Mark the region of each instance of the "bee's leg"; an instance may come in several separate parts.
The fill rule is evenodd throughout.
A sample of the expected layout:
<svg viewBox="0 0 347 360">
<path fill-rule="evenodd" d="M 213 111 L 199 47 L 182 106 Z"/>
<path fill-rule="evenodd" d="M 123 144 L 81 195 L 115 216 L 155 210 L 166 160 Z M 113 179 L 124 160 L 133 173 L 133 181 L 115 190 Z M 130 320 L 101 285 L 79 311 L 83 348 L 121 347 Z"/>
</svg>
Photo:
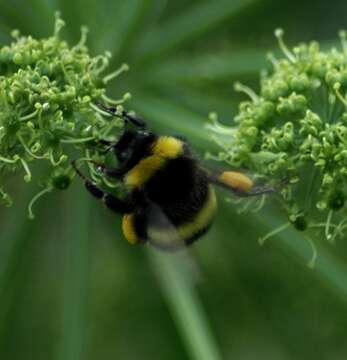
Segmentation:
<svg viewBox="0 0 347 360">
<path fill-rule="evenodd" d="M 96 141 L 101 144 L 107 146 L 109 146 L 115 143 L 108 140 L 103 139 L 99 139 L 99 140 Z"/>
<path fill-rule="evenodd" d="M 246 197 L 257 196 L 265 194 L 274 193 L 278 190 L 272 186 L 256 186 L 251 189 L 252 190 L 246 191 L 238 189 L 233 189 L 229 187 L 228 189 L 232 190 L 234 193 L 236 195 L 240 197 Z M 222 187 L 224 186 L 222 185 L 221 185 Z"/>
<path fill-rule="evenodd" d="M 136 126 L 140 128 L 145 128 L 146 126 L 146 125 L 145 121 L 141 118 L 135 115 L 130 115 L 128 112 L 124 111 L 122 113 L 123 118 L 131 122 Z"/>
<path fill-rule="evenodd" d="M 265 194 L 274 193 L 278 192 L 278 188 L 274 186 L 269 185 L 257 186 L 253 186 L 253 182 L 246 176 L 240 173 L 234 172 L 229 173 L 233 175 L 228 178 L 224 178 L 219 175 L 210 174 L 206 173 L 208 180 L 212 183 L 232 192 L 237 196 L 242 197 L 246 197 L 259 196 Z M 224 174 L 228 172 L 224 172 Z"/>
<path fill-rule="evenodd" d="M 103 164 L 97 162 L 93 160 L 85 160 L 88 162 L 94 164 L 94 167 L 95 165 L 97 171 L 111 178 L 119 179 L 120 178 L 124 175 L 125 172 L 124 171 L 122 168 L 118 168 L 108 167 Z M 76 166 L 73 165 L 75 169 L 75 170 L 77 173 Z"/>
<path fill-rule="evenodd" d="M 103 201 L 108 209 L 120 214 L 130 213 L 133 209 L 129 200 L 122 200 L 118 198 L 112 194 L 104 191 L 95 184 L 95 183 L 80 172 L 73 160 L 72 165 L 74 169 L 84 182 L 85 187 L 89 193 L 93 195 L 96 198 Z"/>
<path fill-rule="evenodd" d="M 145 128 L 147 126 L 146 125 L 145 121 L 141 118 L 137 116 L 129 114 L 128 112 L 124 111 L 123 110 L 121 114 L 117 114 L 117 108 L 115 107 L 109 107 L 99 102 L 99 103 L 96 104 L 100 109 L 114 116 L 117 116 L 124 119 L 124 120 L 128 122 L 129 121 L 135 125 L 136 126 L 141 128 Z"/>
<path fill-rule="evenodd" d="M 124 173 L 124 171 L 123 171 L 119 168 L 108 167 L 103 164 L 98 163 L 93 161 L 90 161 L 96 166 L 96 170 L 109 177 L 114 178 L 120 178 Z"/>
</svg>

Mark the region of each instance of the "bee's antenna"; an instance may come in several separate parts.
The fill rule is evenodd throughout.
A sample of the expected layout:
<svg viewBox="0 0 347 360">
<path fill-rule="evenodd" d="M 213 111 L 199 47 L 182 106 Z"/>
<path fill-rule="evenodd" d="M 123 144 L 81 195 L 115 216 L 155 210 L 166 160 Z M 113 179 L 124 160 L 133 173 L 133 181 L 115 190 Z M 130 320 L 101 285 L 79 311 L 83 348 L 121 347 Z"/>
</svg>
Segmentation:
<svg viewBox="0 0 347 360">
<path fill-rule="evenodd" d="M 74 160 L 70 162 L 72 163 L 71 164 L 73 168 L 77 174 L 78 175 L 82 178 L 82 180 L 86 181 L 87 179 L 81 172 L 78 168 L 76 162 L 78 161 Z"/>
<path fill-rule="evenodd" d="M 119 114 L 116 107 L 108 107 L 103 104 L 99 102 L 95 104 L 103 111 L 107 112 L 107 113 L 117 117 L 121 118 L 126 122 L 130 122 L 132 123 L 136 126 L 141 128 L 145 128 L 146 126 L 144 120 L 136 116 L 137 117 L 130 115 L 127 111 L 123 111 Z"/>
</svg>

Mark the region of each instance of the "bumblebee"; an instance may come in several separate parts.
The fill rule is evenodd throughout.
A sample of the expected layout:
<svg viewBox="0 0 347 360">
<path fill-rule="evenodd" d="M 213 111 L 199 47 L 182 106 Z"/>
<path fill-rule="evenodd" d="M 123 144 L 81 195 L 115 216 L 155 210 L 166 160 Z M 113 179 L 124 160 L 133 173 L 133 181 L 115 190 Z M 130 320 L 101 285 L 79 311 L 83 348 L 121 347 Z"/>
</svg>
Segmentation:
<svg viewBox="0 0 347 360">
<path fill-rule="evenodd" d="M 117 168 L 109 167 L 103 164 L 95 163 L 96 169 L 107 177 L 119 180 L 125 185 L 126 195 L 122 198 L 117 197 L 111 193 L 105 192 L 79 170 L 75 160 L 72 164 L 77 174 L 81 177 L 88 192 L 98 199 L 102 200 L 107 208 L 118 214 L 123 216 L 122 227 L 124 236 L 130 244 L 143 244 L 148 242 L 162 249 L 175 249 L 191 244 L 205 234 L 210 227 L 215 216 L 217 205 L 216 197 L 213 185 L 218 185 L 232 192 L 237 196 L 255 196 L 276 191 L 272 186 L 255 186 L 252 180 L 247 176 L 241 173 L 232 171 L 212 172 L 203 167 L 200 161 L 194 156 L 188 143 L 182 136 L 161 136 L 147 130 L 146 124 L 141 118 L 131 115 L 125 111 L 118 115 L 116 108 L 110 108 L 97 104 L 101 109 L 114 116 L 122 117 L 125 123 L 123 132 L 116 142 L 101 140 L 101 145 L 107 147 L 105 152 L 113 152 L 117 160 Z"/>
</svg>

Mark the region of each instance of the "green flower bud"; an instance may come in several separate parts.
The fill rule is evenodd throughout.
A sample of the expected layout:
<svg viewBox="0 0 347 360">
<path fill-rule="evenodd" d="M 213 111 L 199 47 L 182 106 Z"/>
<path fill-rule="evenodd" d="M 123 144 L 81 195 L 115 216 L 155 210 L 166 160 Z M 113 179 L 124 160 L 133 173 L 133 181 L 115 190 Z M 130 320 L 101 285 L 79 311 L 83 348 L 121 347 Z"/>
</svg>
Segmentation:
<svg viewBox="0 0 347 360">
<path fill-rule="evenodd" d="M 325 80 L 328 85 L 332 87 L 337 83 L 341 83 L 342 79 L 341 73 L 337 70 L 336 69 L 332 69 L 328 71 L 325 76 Z"/>
<path fill-rule="evenodd" d="M 304 92 L 309 88 L 311 84 L 310 83 L 309 77 L 304 73 L 297 75 L 291 77 L 289 81 L 290 87 L 292 91 L 297 92 L 299 93 Z"/>
<path fill-rule="evenodd" d="M 0 109 L 0 167 L 4 179 L 10 172 L 19 172 L 26 182 L 37 179 L 41 183 L 36 172 L 32 174 L 31 167 L 33 162 L 42 161 L 49 167 L 59 170 L 59 174 L 55 172 L 49 182 L 45 182 L 46 188 L 40 191 L 30 203 L 29 212 L 32 218 L 32 205 L 40 197 L 53 189 L 66 189 L 71 181 L 71 155 L 75 159 L 79 157 L 85 158 L 87 153 L 96 158 L 103 149 L 99 146 L 95 146 L 95 142 L 106 135 L 117 138 L 117 129 L 123 126 L 123 122 L 115 122 L 103 121 L 101 112 L 95 104 L 101 102 L 110 105 L 116 101 L 106 96 L 106 84 L 127 68 L 124 64 L 117 70 L 108 75 L 104 75 L 110 59 L 109 53 L 92 57 L 86 45 L 86 29 L 83 29 L 80 43 L 71 47 L 67 42 L 60 39 L 60 31 L 64 23 L 57 14 L 53 36 L 42 39 L 35 39 L 30 36 L 22 36 L 17 30 L 12 33 L 14 39 L 9 46 L 0 47 L 0 68 L 1 86 Z M 9 196 L 0 185 L 0 202 L 9 203 Z M 94 146 L 89 145 L 94 142 Z"/>
<path fill-rule="evenodd" d="M 248 169 L 260 178 L 269 179 L 283 185 L 283 179 L 287 179 L 281 192 L 285 208 L 290 209 L 289 223 L 301 231 L 313 232 L 323 230 L 325 238 L 330 239 L 345 235 L 347 231 L 345 202 L 347 194 L 347 41 L 346 31 L 341 34 L 342 49 L 321 50 L 318 43 L 300 44 L 292 49 L 285 44 L 283 38 L 283 29 L 275 32 L 283 57 L 267 56 L 272 65 L 272 72 L 263 72 L 260 81 L 260 96 L 244 85 L 238 85 L 238 89 L 250 96 L 252 101 L 247 100 L 240 103 L 238 113 L 235 117 L 235 127 L 223 127 L 223 135 L 211 127 L 210 131 L 215 131 L 214 137 L 218 144 L 222 144 L 222 155 L 218 159 L 231 159 L 230 164 Z M 301 211 L 292 208 L 293 203 L 300 204 Z M 297 182 L 291 181 L 291 177 L 296 177 Z M 229 134 L 230 142 L 226 141 Z"/>
<path fill-rule="evenodd" d="M 298 214 L 300 215 L 291 216 L 290 215 L 289 220 L 294 227 L 298 230 L 300 231 L 304 231 L 306 230 L 308 225 L 305 216 L 302 214 Z"/>
<path fill-rule="evenodd" d="M 21 53 L 18 53 L 14 54 L 13 58 L 13 62 L 17 65 L 21 65 L 23 62 L 24 58 L 22 54 Z"/>
<path fill-rule="evenodd" d="M 56 189 L 61 190 L 65 190 L 68 188 L 71 183 L 71 179 L 68 175 L 64 174 L 60 174 L 55 176 L 54 176 L 51 181 L 52 181 L 52 186 Z"/>
<path fill-rule="evenodd" d="M 339 210 L 344 206 L 346 198 L 344 192 L 339 189 L 334 189 L 329 195 L 327 202 L 327 204 L 328 208 L 335 211 Z"/>
</svg>

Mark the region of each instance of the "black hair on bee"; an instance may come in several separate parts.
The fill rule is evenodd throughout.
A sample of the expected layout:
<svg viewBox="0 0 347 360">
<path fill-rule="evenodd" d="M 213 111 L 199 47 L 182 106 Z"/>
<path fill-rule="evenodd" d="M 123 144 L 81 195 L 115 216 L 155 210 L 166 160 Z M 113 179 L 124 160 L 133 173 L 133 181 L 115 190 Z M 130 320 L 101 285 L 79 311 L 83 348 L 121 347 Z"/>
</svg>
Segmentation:
<svg viewBox="0 0 347 360">
<path fill-rule="evenodd" d="M 217 173 L 206 170 L 192 153 L 186 140 L 173 136 L 161 136 L 147 130 L 143 120 L 124 111 L 119 115 L 115 108 L 111 108 L 98 104 L 101 109 L 113 115 L 122 117 L 125 122 L 135 125 L 136 129 L 131 129 L 126 126 L 117 142 L 101 141 L 101 144 L 107 147 L 105 151 L 113 151 L 118 163 L 117 168 L 111 168 L 101 164 L 96 164 L 98 170 L 108 177 L 120 180 L 126 186 L 126 196 L 121 199 L 112 194 L 101 189 L 94 182 L 83 175 L 76 165 L 75 161 L 71 163 L 78 175 L 83 179 L 86 189 L 96 198 L 102 200 L 109 209 L 123 216 L 122 229 L 126 240 L 132 244 L 141 244 L 149 242 L 158 247 L 165 249 L 175 249 L 192 243 L 203 235 L 208 230 L 212 223 L 216 212 L 217 204 L 213 183 L 233 192 L 236 196 L 254 196 L 277 191 L 271 186 L 263 186 L 257 187 L 249 177 L 239 172 L 227 171 Z"/>
</svg>

